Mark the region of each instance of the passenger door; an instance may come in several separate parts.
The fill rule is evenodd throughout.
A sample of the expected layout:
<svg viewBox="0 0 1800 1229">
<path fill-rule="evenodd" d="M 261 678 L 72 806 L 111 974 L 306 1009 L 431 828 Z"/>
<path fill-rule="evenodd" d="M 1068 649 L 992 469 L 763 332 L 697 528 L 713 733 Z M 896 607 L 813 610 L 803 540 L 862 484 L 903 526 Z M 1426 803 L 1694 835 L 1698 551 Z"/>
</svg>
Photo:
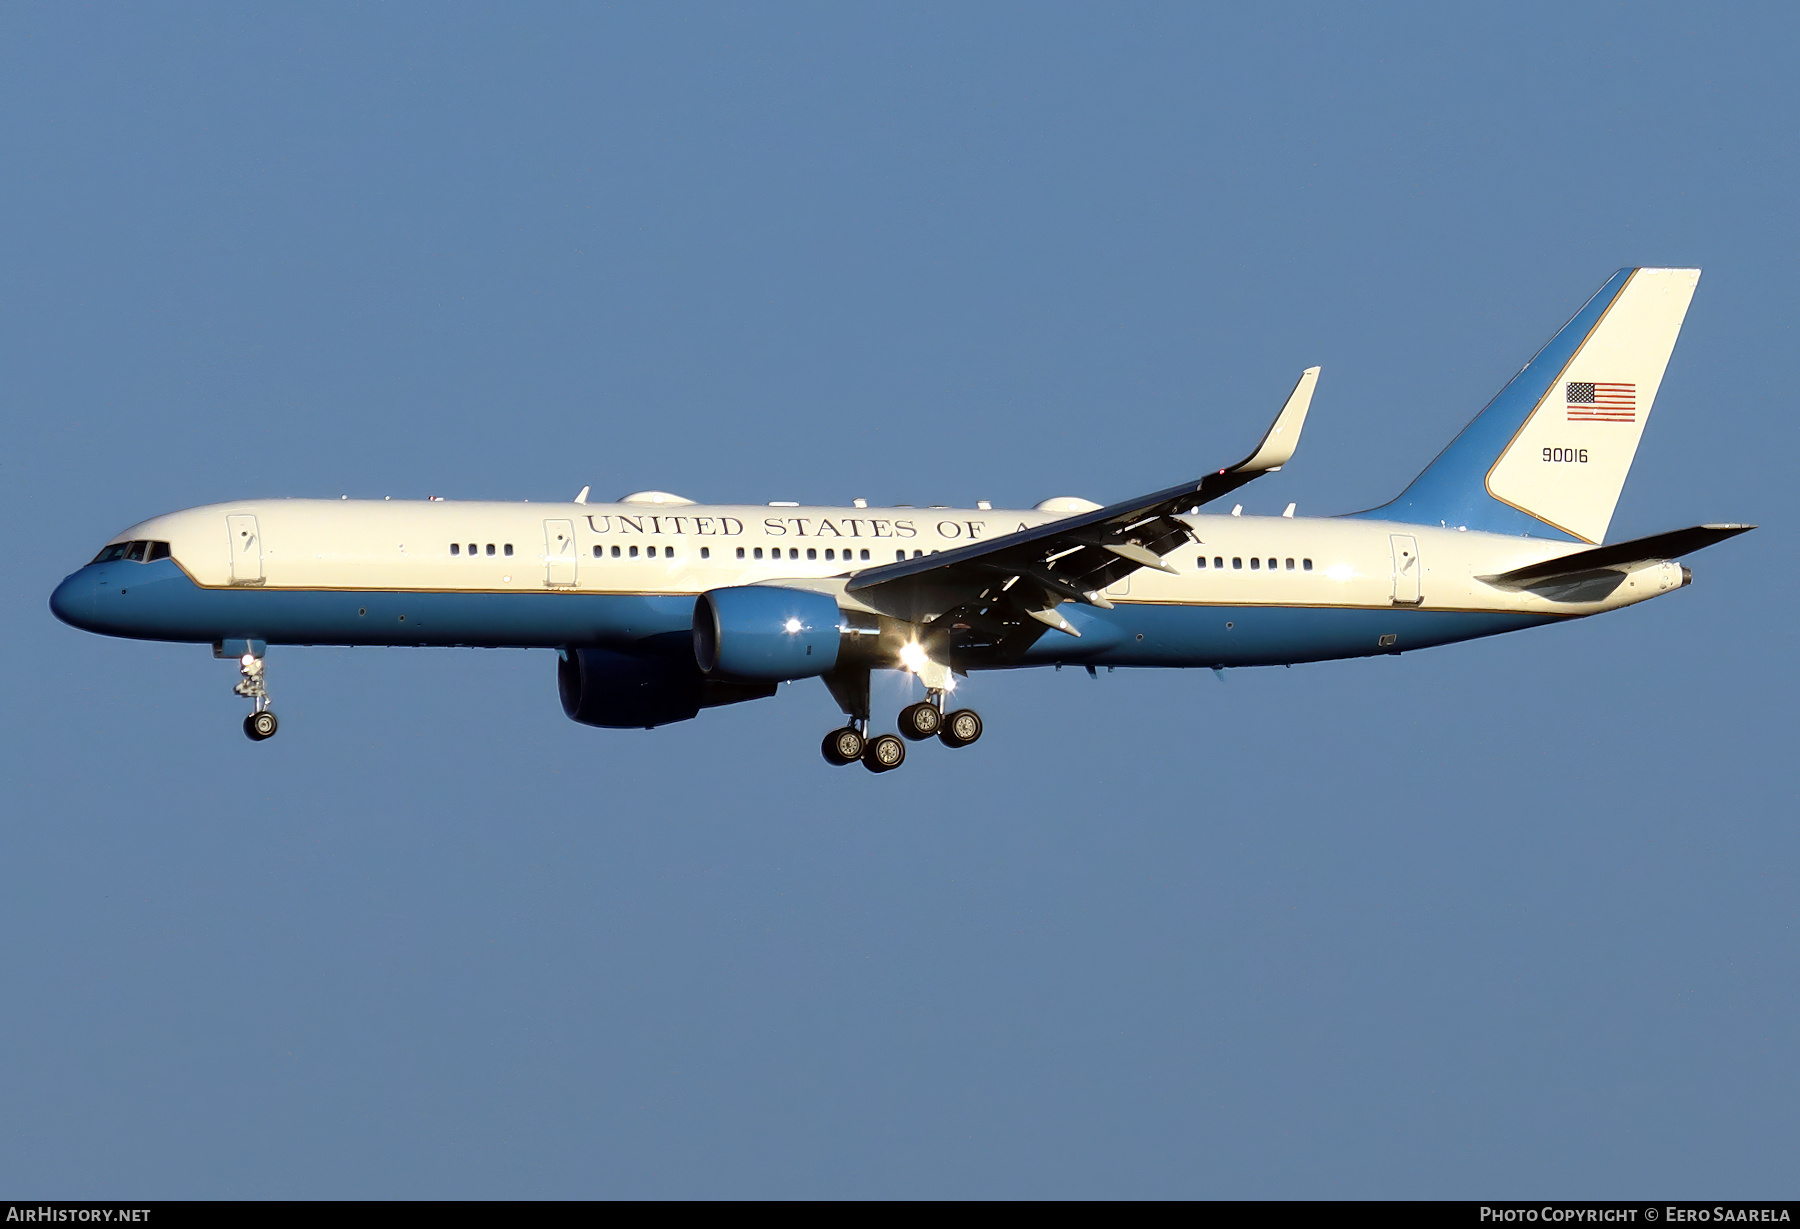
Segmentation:
<svg viewBox="0 0 1800 1229">
<path fill-rule="evenodd" d="M 227 517 L 230 546 L 231 576 L 233 584 L 260 584 L 264 580 L 261 542 L 256 516 L 247 514 L 235 514 Z"/>
<path fill-rule="evenodd" d="M 544 525 L 545 540 L 546 584 L 553 587 L 573 587 L 577 580 L 577 561 L 573 522 L 569 520 L 545 520 Z"/>
<path fill-rule="evenodd" d="M 1390 535 L 1393 572 L 1393 604 L 1419 605 L 1422 601 L 1421 568 L 1416 540 L 1412 535 Z"/>
</svg>

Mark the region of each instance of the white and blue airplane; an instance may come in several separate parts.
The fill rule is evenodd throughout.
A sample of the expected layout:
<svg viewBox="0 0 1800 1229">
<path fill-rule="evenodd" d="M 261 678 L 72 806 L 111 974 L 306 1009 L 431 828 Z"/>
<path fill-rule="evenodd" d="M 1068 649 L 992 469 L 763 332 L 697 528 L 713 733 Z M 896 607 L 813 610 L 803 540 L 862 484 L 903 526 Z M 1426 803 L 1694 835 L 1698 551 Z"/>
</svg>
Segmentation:
<svg viewBox="0 0 1800 1229">
<path fill-rule="evenodd" d="M 648 728 L 694 718 L 701 709 L 769 697 L 781 682 L 820 677 L 849 720 L 822 741 L 826 760 L 888 772 L 905 760 L 903 738 L 870 730 L 870 671 L 897 668 L 918 675 L 927 697 L 899 711 L 898 735 L 963 748 L 981 737 L 981 717 L 951 703 L 957 681 L 974 671 L 1043 666 L 1229 668 L 1393 654 L 1608 612 L 1688 585 L 1692 573 L 1675 560 L 1754 526 L 1712 523 L 1617 544 L 1602 544 L 1699 277 L 1696 269 L 1632 268 L 1618 271 L 1395 500 L 1368 511 L 1324 518 L 1200 514 L 1200 509 L 1292 458 L 1320 371 L 1304 371 L 1261 444 L 1242 462 L 1153 493 L 1104 506 L 1063 496 L 1024 510 L 957 508 L 704 505 L 657 490 L 590 504 L 586 487 L 571 503 L 276 499 L 210 505 L 155 517 L 126 529 L 54 591 L 49 606 L 67 624 L 106 635 L 210 645 L 241 668 L 236 693 L 254 702 L 243 728 L 258 742 L 277 731 L 263 672 L 267 645 L 544 647 L 557 650 L 560 701 L 570 719 L 605 728 Z"/>
</svg>

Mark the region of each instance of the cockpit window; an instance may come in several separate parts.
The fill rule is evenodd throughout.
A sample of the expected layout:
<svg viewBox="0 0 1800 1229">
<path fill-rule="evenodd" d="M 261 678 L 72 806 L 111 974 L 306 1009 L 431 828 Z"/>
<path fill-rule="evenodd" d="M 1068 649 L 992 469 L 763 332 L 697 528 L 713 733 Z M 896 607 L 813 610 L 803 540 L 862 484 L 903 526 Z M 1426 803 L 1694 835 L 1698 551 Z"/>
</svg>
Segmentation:
<svg viewBox="0 0 1800 1229">
<path fill-rule="evenodd" d="M 169 542 L 146 540 L 134 540 L 129 542 L 111 544 L 101 550 L 91 563 L 95 564 L 122 560 L 148 563 L 172 558 Z"/>
</svg>

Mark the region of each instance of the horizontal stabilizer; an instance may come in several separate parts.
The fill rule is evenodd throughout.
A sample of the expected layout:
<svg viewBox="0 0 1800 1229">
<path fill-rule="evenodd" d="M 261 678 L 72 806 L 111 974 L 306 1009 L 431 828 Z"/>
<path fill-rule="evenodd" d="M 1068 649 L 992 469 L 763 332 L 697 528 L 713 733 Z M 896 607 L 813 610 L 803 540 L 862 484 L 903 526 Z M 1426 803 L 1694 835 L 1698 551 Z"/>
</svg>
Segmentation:
<svg viewBox="0 0 1800 1229">
<path fill-rule="evenodd" d="M 1635 564 L 1675 559 L 1753 529 L 1754 525 L 1732 524 L 1708 524 L 1577 552 L 1523 567 L 1498 575 L 1479 578 L 1487 583 L 1504 588 L 1521 588 L 1540 581 L 1605 569 L 1623 569 Z"/>
</svg>

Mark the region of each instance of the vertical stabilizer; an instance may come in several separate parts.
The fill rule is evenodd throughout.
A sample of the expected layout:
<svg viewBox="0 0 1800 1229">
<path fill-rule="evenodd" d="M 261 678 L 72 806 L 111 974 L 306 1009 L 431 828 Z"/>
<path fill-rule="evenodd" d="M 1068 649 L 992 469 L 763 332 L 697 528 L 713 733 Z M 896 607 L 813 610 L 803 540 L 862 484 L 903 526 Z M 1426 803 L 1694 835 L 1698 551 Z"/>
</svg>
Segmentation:
<svg viewBox="0 0 1800 1229">
<path fill-rule="evenodd" d="M 1482 531 L 1603 541 L 1699 277 L 1698 269 L 1638 268 L 1619 271 L 1395 501 L 1358 516 L 1407 522 L 1459 526 Z"/>
</svg>

